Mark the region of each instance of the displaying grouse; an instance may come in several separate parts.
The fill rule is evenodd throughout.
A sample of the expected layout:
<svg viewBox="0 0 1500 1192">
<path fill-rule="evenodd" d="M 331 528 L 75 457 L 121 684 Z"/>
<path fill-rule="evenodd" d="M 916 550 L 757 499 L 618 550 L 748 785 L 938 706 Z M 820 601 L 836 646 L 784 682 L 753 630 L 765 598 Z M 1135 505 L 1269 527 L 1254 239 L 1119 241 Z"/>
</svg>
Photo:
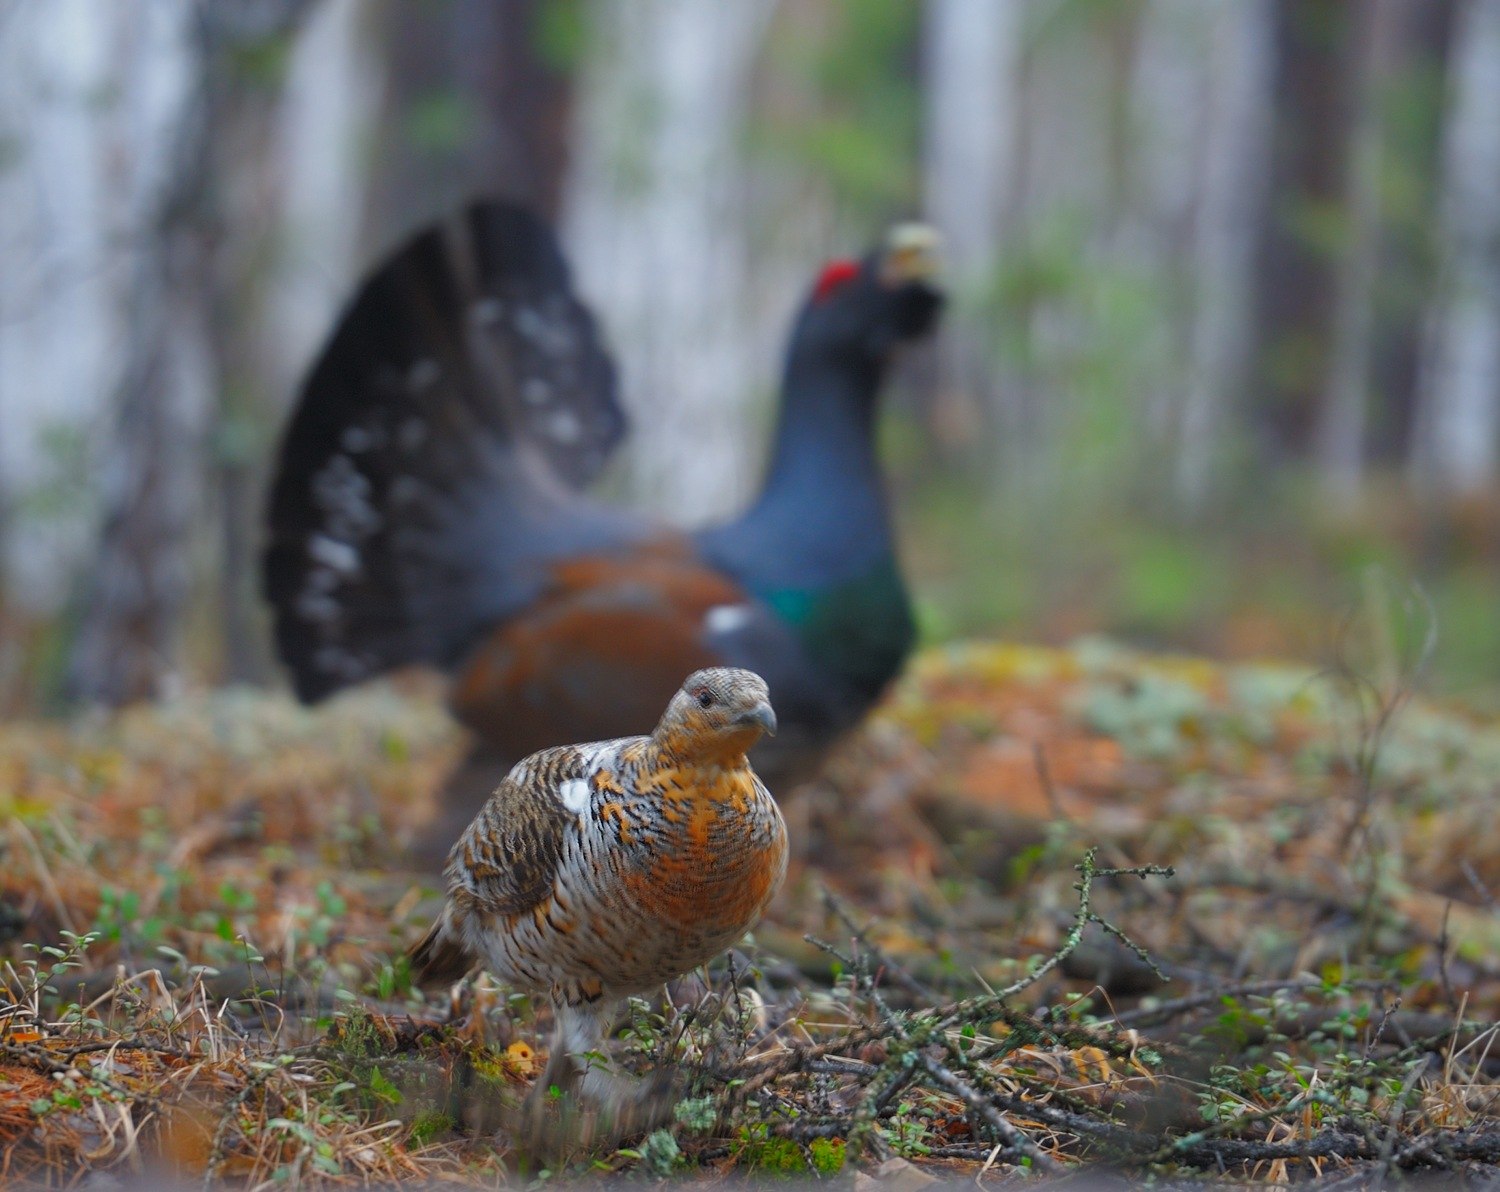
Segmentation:
<svg viewBox="0 0 1500 1192">
<path fill-rule="evenodd" d="M 516 759 L 560 742 L 645 732 L 685 672 L 714 665 L 744 666 L 764 676 L 776 698 L 783 730 L 755 754 L 758 768 L 780 787 L 808 773 L 827 747 L 860 719 L 899 670 L 913 642 L 913 620 L 899 568 L 873 439 L 879 391 L 895 349 L 934 327 L 943 300 L 934 283 L 936 235 L 921 225 L 900 225 L 866 258 L 824 267 L 795 321 L 785 365 L 778 427 L 764 490 L 745 514 L 725 524 L 687 533 L 581 496 L 625 430 L 613 370 L 592 318 L 571 291 L 568 271 L 552 234 L 539 219 L 508 203 L 482 202 L 419 233 L 374 271 L 343 315 L 305 384 L 282 444 L 269 507 L 264 576 L 279 648 L 300 697 L 310 702 L 390 668 L 423 663 L 451 673 L 450 709 L 478 737 L 474 753 L 450 785 L 445 816 L 429 839 L 447 844 Z"/>
<path fill-rule="evenodd" d="M 555 1019 L 554 1043 L 539 1090 L 577 1086 L 584 1099 L 608 1103 L 641 1091 L 597 1062 L 620 997 L 651 992 L 713 958 L 755 925 L 782 882 L 787 862 L 787 834 L 777 805 L 746 760 L 746 750 L 777 725 L 764 680 L 745 670 L 718 668 L 689 675 L 650 736 L 546 749 L 516 764 L 454 846 L 446 868 L 447 898 L 441 914 L 411 955 L 413 977 L 423 984 L 455 981 L 478 964 L 515 988 L 551 995 Z"/>
</svg>

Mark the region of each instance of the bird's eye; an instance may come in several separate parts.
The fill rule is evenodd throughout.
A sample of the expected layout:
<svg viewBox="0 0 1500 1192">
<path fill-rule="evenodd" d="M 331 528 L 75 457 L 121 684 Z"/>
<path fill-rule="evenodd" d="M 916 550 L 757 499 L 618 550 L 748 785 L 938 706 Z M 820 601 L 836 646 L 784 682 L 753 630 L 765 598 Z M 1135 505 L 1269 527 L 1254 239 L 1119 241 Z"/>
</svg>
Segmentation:
<svg viewBox="0 0 1500 1192">
<path fill-rule="evenodd" d="M 695 694 L 697 702 L 699 706 L 706 709 L 712 706 L 714 702 L 713 694 L 706 688 L 700 688 Z"/>
</svg>

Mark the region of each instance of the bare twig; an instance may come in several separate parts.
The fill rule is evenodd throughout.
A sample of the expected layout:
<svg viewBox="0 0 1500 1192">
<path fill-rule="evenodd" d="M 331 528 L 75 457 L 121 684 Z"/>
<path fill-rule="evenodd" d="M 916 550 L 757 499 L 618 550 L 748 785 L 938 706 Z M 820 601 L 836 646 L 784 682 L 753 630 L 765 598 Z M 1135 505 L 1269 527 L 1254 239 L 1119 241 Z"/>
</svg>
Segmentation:
<svg viewBox="0 0 1500 1192">
<path fill-rule="evenodd" d="M 1130 876 L 1144 878 L 1151 876 L 1173 877 L 1175 872 L 1172 867 L 1149 866 L 1121 868 L 1098 868 L 1095 863 L 1097 848 L 1090 848 L 1077 866 L 1082 878 L 1073 885 L 1080 898 L 1072 925 L 1061 946 L 1029 974 L 990 994 L 958 1003 L 939 1015 L 943 1025 L 948 1026 L 961 1019 L 980 1016 L 990 1007 L 1002 1005 L 1017 994 L 1034 985 L 1059 965 L 1076 950 L 1089 923 L 1094 923 L 1120 939 L 1150 965 L 1163 980 L 1168 980 L 1145 951 L 1124 933 L 1092 910 L 1093 883 L 1101 877 Z"/>
<path fill-rule="evenodd" d="M 960 1099 L 970 1111 L 979 1117 L 1008 1151 L 1016 1157 L 1028 1159 L 1035 1170 L 1057 1174 L 1061 1169 L 1057 1162 L 1036 1147 L 1023 1133 L 1001 1116 L 992 1103 L 971 1086 L 925 1052 L 918 1052 L 916 1062 L 938 1087 Z"/>
</svg>

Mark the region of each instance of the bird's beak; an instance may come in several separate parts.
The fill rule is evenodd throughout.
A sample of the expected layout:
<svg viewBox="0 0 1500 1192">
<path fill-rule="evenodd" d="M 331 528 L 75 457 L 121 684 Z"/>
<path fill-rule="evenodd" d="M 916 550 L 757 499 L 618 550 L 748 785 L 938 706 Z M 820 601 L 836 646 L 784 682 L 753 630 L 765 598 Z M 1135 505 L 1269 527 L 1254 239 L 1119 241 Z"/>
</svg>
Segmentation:
<svg viewBox="0 0 1500 1192">
<path fill-rule="evenodd" d="M 940 234 L 929 225 L 918 223 L 902 223 L 892 227 L 886 235 L 880 258 L 880 279 L 886 286 L 893 288 L 913 282 L 934 283 L 942 272 L 942 246 Z"/>
<path fill-rule="evenodd" d="M 777 729 L 777 722 L 775 714 L 769 703 L 763 700 L 736 717 L 735 724 L 744 727 L 756 727 L 762 730 L 766 735 L 774 736 Z"/>
</svg>

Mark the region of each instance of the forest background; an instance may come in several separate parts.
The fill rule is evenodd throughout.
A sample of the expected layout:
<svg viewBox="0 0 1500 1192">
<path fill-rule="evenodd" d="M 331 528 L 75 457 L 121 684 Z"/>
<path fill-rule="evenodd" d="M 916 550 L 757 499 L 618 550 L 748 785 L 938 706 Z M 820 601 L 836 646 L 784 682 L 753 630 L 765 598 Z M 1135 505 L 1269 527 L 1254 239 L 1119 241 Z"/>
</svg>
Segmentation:
<svg viewBox="0 0 1500 1192">
<path fill-rule="evenodd" d="M 1500 2 L 1484 0 L 433 0 L 0 0 L 0 709 L 54 708 L 70 697 L 113 702 L 210 683 L 274 681 L 255 564 L 266 471 L 298 381 L 360 273 L 409 230 L 478 192 L 520 197 L 559 222 L 583 292 L 600 314 L 619 361 L 635 431 L 611 485 L 617 495 L 692 525 L 729 512 L 757 483 L 785 327 L 818 258 L 862 249 L 894 218 L 925 217 L 946 234 L 953 308 L 942 342 L 910 363 L 882 431 L 925 639 L 984 634 L 1062 643 L 1093 632 L 1212 655 L 1324 657 L 1345 609 L 1371 591 L 1422 587 L 1438 629 L 1430 686 L 1479 706 L 1500 705 Z"/>
</svg>

